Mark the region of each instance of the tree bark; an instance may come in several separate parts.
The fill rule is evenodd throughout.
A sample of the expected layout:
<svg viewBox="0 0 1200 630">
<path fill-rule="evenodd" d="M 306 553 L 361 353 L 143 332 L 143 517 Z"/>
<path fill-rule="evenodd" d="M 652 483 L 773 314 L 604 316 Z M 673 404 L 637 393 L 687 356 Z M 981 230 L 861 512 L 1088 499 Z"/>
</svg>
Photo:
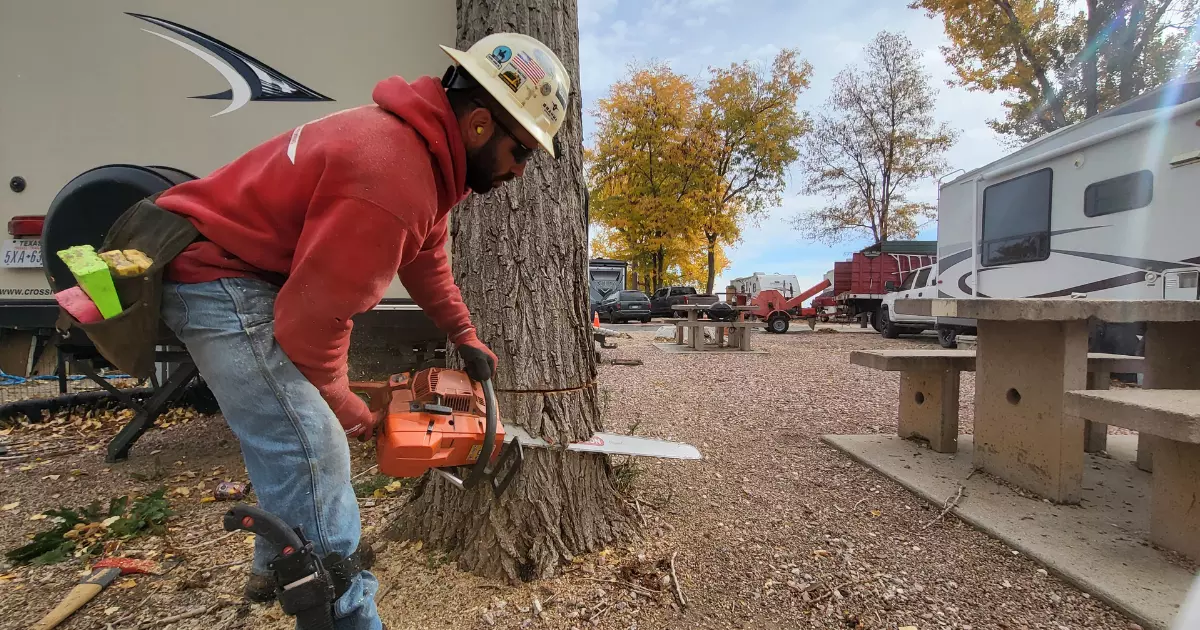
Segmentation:
<svg viewBox="0 0 1200 630">
<path fill-rule="evenodd" d="M 1087 33 L 1083 51 L 1082 78 L 1085 100 L 1085 117 L 1090 118 L 1096 115 L 1099 109 L 1098 86 L 1099 81 L 1098 70 L 1098 60 L 1100 45 L 1098 38 L 1104 23 L 1097 4 L 1098 0 L 1087 0 Z"/>
<path fill-rule="evenodd" d="M 585 439 L 601 428 L 595 381 L 596 369 L 588 319 L 587 251 L 578 64 L 577 0 L 457 0 L 457 44 L 462 50 L 491 32 L 521 32 L 539 40 L 558 53 L 572 78 L 569 113 L 559 135 L 561 154 L 556 161 L 540 150 L 523 176 L 485 197 L 473 195 L 454 213 L 451 228 L 453 272 L 483 340 L 500 358 L 496 383 L 501 423 L 525 427 L 531 434 L 558 442 Z M 448 550 L 460 568 L 482 575 L 516 581 L 550 577 L 564 561 L 636 535 L 631 515 L 615 490 L 610 464 L 605 456 L 526 448 L 523 471 L 499 502 L 486 487 L 464 493 L 437 476 L 426 475 L 418 484 L 391 535 Z"/>
<path fill-rule="evenodd" d="M 708 243 L 707 259 L 708 267 L 707 284 L 705 294 L 712 294 L 715 280 L 715 256 L 716 234 L 706 235 Z"/>
</svg>

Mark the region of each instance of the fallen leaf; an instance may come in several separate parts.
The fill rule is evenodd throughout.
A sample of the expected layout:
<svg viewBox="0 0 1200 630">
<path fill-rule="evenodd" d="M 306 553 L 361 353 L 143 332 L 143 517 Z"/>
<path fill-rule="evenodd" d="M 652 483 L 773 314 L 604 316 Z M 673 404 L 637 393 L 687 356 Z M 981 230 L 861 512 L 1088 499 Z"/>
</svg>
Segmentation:
<svg viewBox="0 0 1200 630">
<path fill-rule="evenodd" d="M 20 501 L 10 503 L 0 506 L 0 510 L 9 511 L 14 509 L 20 505 Z"/>
<path fill-rule="evenodd" d="M 9 573 L 0 575 L 0 582 L 5 582 L 14 580 L 18 577 L 17 573 Z"/>
<path fill-rule="evenodd" d="M 112 606 L 104 609 L 104 615 L 109 616 L 120 610 L 120 608 L 116 606 Z"/>
<path fill-rule="evenodd" d="M 878 517 L 882 514 L 880 510 L 872 510 L 870 513 L 872 517 Z"/>
<path fill-rule="evenodd" d="M 99 445 L 91 445 L 85 447 L 87 451 L 92 452 L 93 452 L 100 449 L 102 447 Z"/>
<path fill-rule="evenodd" d="M 191 478 L 195 478 L 199 474 L 193 471 L 187 471 L 183 473 L 186 477 Z"/>
<path fill-rule="evenodd" d="M 32 465 L 23 465 L 18 468 L 19 471 L 28 471 L 33 469 L 35 467 Z"/>
<path fill-rule="evenodd" d="M 420 551 L 423 547 L 423 541 L 418 540 L 413 546 L 413 550 L 418 551 Z"/>
<path fill-rule="evenodd" d="M 211 503 L 216 501 L 215 497 L 211 496 L 207 496 L 200 499 L 201 504 L 202 503 Z"/>
<path fill-rule="evenodd" d="M 119 516 L 112 516 L 101 521 L 104 527 L 109 527 L 114 523 L 122 517 Z"/>
<path fill-rule="evenodd" d="M 0 429 L 0 436 L 9 435 L 13 429 L 13 428 L 14 427 L 10 426 L 4 429 Z"/>
<path fill-rule="evenodd" d="M 191 488 L 182 486 L 174 489 L 173 492 L 175 494 L 186 497 L 190 495 L 191 491 Z"/>
<path fill-rule="evenodd" d="M 118 588 L 125 589 L 130 589 L 136 587 L 137 583 L 134 579 L 127 579 L 118 584 Z"/>
<path fill-rule="evenodd" d="M 244 539 L 244 543 L 249 546 L 253 546 L 255 542 L 255 535 L 249 535 Z"/>
<path fill-rule="evenodd" d="M 41 478 L 44 480 L 48 480 L 55 481 L 59 479 L 61 475 L 55 474 L 51 474 L 53 475 L 47 475 Z"/>
<path fill-rule="evenodd" d="M 29 520 L 34 521 L 43 520 L 47 518 L 48 517 L 44 514 L 35 514 L 30 517 Z"/>
</svg>

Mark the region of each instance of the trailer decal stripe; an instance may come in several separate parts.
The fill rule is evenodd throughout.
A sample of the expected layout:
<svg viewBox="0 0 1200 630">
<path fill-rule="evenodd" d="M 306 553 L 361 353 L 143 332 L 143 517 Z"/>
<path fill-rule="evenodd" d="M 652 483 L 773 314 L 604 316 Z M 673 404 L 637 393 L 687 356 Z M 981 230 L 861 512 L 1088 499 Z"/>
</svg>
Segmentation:
<svg viewBox="0 0 1200 630">
<path fill-rule="evenodd" d="M 1182 263 L 1161 261 L 1131 257 L 1084 252 L 1051 249 L 1051 253 L 1056 253 L 1101 261 L 1141 269 L 1145 271 L 1154 271 L 1160 273 L 1169 269 L 1178 268 Z"/>
</svg>

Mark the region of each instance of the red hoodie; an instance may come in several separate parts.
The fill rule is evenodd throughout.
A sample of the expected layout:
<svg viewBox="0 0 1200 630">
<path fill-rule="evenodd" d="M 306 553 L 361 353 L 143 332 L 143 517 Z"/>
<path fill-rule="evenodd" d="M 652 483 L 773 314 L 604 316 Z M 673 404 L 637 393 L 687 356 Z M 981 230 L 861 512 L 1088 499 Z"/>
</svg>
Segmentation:
<svg viewBox="0 0 1200 630">
<path fill-rule="evenodd" d="M 207 240 L 194 243 L 168 266 L 168 279 L 185 284 L 234 277 L 278 278 L 283 282 L 274 306 L 276 341 L 305 377 L 316 386 L 342 424 L 348 427 L 370 418 L 365 403 L 349 391 L 346 360 L 353 316 L 376 306 L 397 274 L 415 301 L 452 340 L 473 331 L 469 313 L 453 280 L 445 249 L 449 210 L 466 196 L 466 157 L 457 122 L 440 82 L 430 76 L 409 83 L 397 76 L 381 81 L 373 90 L 374 105 L 345 110 L 313 121 L 267 141 L 207 177 L 173 187 L 158 198 L 158 205 L 188 218 Z"/>
</svg>

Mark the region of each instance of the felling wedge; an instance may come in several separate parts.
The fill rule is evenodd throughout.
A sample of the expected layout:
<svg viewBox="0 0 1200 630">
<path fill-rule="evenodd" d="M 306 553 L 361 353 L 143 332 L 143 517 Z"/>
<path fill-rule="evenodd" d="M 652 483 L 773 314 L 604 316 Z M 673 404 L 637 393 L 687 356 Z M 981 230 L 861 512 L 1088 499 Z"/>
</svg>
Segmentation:
<svg viewBox="0 0 1200 630">
<path fill-rule="evenodd" d="M 430 470 L 446 478 L 459 488 L 468 489 L 487 482 L 496 497 L 500 497 L 521 470 L 524 447 L 549 448 L 580 452 L 695 460 L 703 457 L 695 447 L 684 443 L 609 433 L 595 433 L 586 441 L 558 443 L 534 437 L 520 427 L 504 427 L 500 420 L 491 382 L 474 383 L 462 371 L 433 368 L 410 374 L 395 374 L 385 382 L 351 382 L 351 389 L 365 401 L 372 412 L 387 411 L 376 438 L 376 456 L 380 473 L 394 477 L 418 477 Z"/>
</svg>

